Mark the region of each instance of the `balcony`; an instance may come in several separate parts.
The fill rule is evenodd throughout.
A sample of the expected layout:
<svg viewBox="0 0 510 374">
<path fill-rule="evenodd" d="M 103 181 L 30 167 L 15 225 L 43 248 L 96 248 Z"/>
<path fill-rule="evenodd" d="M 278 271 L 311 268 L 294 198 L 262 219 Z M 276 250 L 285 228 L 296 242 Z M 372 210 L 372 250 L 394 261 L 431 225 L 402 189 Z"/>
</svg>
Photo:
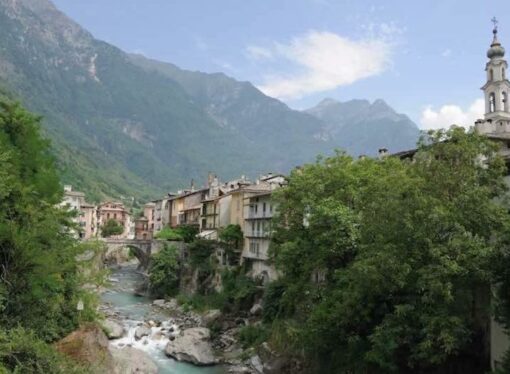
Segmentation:
<svg viewBox="0 0 510 374">
<path fill-rule="evenodd" d="M 245 232 L 245 236 L 250 238 L 269 238 L 270 236 L 270 232 L 263 230 L 246 230 Z"/>
</svg>

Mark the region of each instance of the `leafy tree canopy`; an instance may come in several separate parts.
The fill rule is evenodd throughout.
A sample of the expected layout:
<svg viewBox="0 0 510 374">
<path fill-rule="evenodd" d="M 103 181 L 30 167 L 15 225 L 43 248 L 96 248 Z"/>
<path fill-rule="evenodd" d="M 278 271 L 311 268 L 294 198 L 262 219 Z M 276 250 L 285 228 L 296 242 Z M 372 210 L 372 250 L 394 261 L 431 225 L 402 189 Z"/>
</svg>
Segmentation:
<svg viewBox="0 0 510 374">
<path fill-rule="evenodd" d="M 114 219 L 110 219 L 106 221 L 106 222 L 101 228 L 101 233 L 102 237 L 108 237 L 122 234 L 124 231 L 124 227 Z"/>
<path fill-rule="evenodd" d="M 286 320 L 294 329 L 286 334 L 295 338 L 286 345 L 304 353 L 320 372 L 458 372 L 464 369 L 482 372 L 486 369 L 486 327 L 490 317 L 489 296 L 494 259 L 508 234 L 509 218 L 501 200 L 506 190 L 503 178 L 505 171 L 504 163 L 497 153 L 497 146 L 484 137 L 454 127 L 447 131 L 432 132 L 421 142 L 413 161 L 394 158 L 354 160 L 343 153 L 293 171 L 287 188 L 277 193 L 279 215 L 272 251 L 283 276 L 274 290 L 270 305 L 264 316 L 270 320 Z"/>
</svg>

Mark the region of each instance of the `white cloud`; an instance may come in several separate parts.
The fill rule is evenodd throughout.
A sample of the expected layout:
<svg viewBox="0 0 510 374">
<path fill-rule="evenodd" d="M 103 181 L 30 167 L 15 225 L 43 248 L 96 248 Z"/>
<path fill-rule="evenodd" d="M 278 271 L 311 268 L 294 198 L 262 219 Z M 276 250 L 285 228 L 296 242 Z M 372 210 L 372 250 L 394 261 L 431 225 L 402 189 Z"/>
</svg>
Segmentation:
<svg viewBox="0 0 510 374">
<path fill-rule="evenodd" d="M 426 107 L 422 113 L 420 121 L 420 127 L 423 129 L 433 129 L 448 128 L 454 124 L 468 128 L 474 125 L 474 123 L 477 119 L 482 118 L 485 110 L 485 104 L 483 99 L 477 99 L 465 110 L 456 105 L 444 105 L 436 111 L 433 107 L 430 106 Z"/>
<path fill-rule="evenodd" d="M 256 51 L 260 52 L 264 50 L 271 52 L 270 56 L 279 62 L 283 71 L 265 77 L 263 84 L 258 87 L 267 95 L 284 99 L 290 99 L 299 98 L 309 94 L 330 90 L 342 86 L 351 84 L 359 80 L 380 74 L 390 65 L 393 45 L 389 39 L 390 34 L 398 31 L 395 27 L 385 24 L 379 37 L 371 37 L 361 40 L 353 40 L 330 32 L 310 31 L 303 36 L 295 37 L 289 44 L 282 44 L 276 43 L 270 48 L 257 47 Z"/>
<path fill-rule="evenodd" d="M 248 57 L 254 60 L 269 59 L 273 58 L 273 54 L 270 49 L 265 48 L 257 46 L 247 46 L 246 50 Z"/>
</svg>

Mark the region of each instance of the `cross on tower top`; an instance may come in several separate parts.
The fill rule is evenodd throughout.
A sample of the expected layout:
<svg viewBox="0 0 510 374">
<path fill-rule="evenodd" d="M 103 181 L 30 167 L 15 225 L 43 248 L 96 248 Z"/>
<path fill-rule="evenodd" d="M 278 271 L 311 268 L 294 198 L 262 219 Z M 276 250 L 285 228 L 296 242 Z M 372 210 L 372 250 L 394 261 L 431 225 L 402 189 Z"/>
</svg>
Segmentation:
<svg viewBox="0 0 510 374">
<path fill-rule="evenodd" d="M 493 17 L 491 20 L 491 21 L 494 25 L 494 31 L 497 31 L 498 23 L 498 21 L 496 17 Z"/>
</svg>

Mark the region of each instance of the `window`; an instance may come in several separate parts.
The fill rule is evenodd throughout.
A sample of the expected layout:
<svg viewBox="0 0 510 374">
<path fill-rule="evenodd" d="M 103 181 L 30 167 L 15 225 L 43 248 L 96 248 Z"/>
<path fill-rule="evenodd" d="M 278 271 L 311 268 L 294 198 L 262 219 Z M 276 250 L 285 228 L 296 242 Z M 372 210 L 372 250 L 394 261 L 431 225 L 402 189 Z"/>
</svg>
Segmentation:
<svg viewBox="0 0 510 374">
<path fill-rule="evenodd" d="M 263 213 L 267 212 L 266 211 L 266 204 L 264 201 L 263 206 Z"/>
<path fill-rule="evenodd" d="M 505 80 L 506 78 L 506 72 L 504 66 L 502 69 L 502 79 Z"/>
<path fill-rule="evenodd" d="M 491 113 L 495 112 L 495 95 L 494 93 L 490 93 L 489 98 L 489 112 Z"/>
<path fill-rule="evenodd" d="M 502 93 L 502 108 L 505 110 L 503 111 L 508 111 L 507 97 L 507 93 L 504 91 Z"/>
<path fill-rule="evenodd" d="M 114 219 L 117 219 L 117 214 L 115 212 L 114 217 Z"/>
<path fill-rule="evenodd" d="M 494 73 L 493 69 L 490 69 L 489 73 L 490 77 L 490 81 L 493 81 L 494 79 Z"/>
<path fill-rule="evenodd" d="M 110 213 L 107 213 L 107 219 L 110 219 Z"/>
</svg>

